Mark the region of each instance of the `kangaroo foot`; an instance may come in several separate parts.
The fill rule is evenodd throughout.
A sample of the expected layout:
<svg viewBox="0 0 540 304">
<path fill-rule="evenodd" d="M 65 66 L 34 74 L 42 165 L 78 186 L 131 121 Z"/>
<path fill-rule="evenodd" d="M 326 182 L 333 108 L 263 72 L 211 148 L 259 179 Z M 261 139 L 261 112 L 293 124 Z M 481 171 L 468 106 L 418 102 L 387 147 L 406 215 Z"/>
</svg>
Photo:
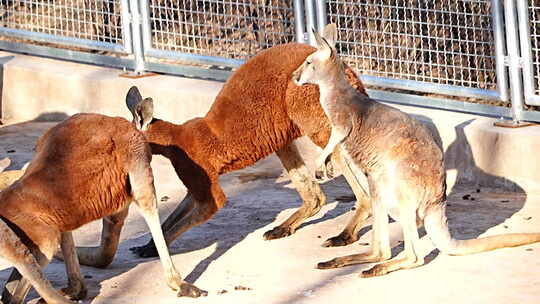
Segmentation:
<svg viewBox="0 0 540 304">
<path fill-rule="evenodd" d="M 265 240 L 270 240 L 282 238 L 293 234 L 294 232 L 290 227 L 286 227 L 279 226 L 275 227 L 271 230 L 265 232 L 263 236 Z"/>
<path fill-rule="evenodd" d="M 316 267 L 318 269 L 327 269 L 340 268 L 346 266 L 346 264 L 340 262 L 340 260 L 336 259 L 336 258 L 328 261 L 318 263 Z"/>
<path fill-rule="evenodd" d="M 332 247 L 345 246 L 355 242 L 359 239 L 356 237 L 350 234 L 346 233 L 342 233 L 334 237 L 327 239 L 322 245 L 322 247 Z"/>
<path fill-rule="evenodd" d="M 187 283 L 183 283 L 180 287 L 180 289 L 177 294 L 178 298 L 183 296 L 195 298 L 202 296 L 207 296 L 208 292 L 204 290 L 202 290 L 191 284 Z"/>
<path fill-rule="evenodd" d="M 380 276 L 384 275 L 390 272 L 388 270 L 384 265 L 385 264 L 378 264 L 367 270 L 361 272 L 360 277 L 365 278 Z"/>
<path fill-rule="evenodd" d="M 154 257 L 158 257 L 158 253 L 156 248 L 153 242 L 152 241 L 147 244 L 143 246 L 131 247 L 130 250 L 132 252 L 140 257 L 145 258 Z"/>
<path fill-rule="evenodd" d="M 61 293 L 69 299 L 72 300 L 77 301 L 86 298 L 87 294 L 87 290 L 85 286 L 80 284 L 76 284 L 75 286 L 69 286 L 65 288 L 61 289 Z"/>
</svg>

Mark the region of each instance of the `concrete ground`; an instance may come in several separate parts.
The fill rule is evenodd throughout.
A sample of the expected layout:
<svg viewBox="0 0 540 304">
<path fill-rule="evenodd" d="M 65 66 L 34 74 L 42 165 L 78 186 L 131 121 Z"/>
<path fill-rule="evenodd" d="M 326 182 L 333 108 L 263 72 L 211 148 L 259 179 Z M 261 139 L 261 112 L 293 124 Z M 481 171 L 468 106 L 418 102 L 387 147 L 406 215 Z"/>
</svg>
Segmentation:
<svg viewBox="0 0 540 304">
<path fill-rule="evenodd" d="M 227 205 L 208 222 L 185 233 L 171 247 L 171 253 L 179 271 L 187 280 L 210 292 L 208 297 L 196 299 L 179 298 L 165 285 L 159 259 L 140 259 L 129 252 L 130 247 L 145 244 L 149 239 L 149 233 L 142 218 L 134 207 L 129 216 L 115 261 L 106 269 L 82 268 L 89 290 L 89 296 L 83 303 L 127 303 L 132 304 L 161 303 L 378 303 L 540 303 L 540 244 L 536 244 L 461 257 L 444 256 L 435 251 L 428 255 L 428 264 L 415 269 L 399 271 L 382 277 L 363 279 L 358 277 L 359 272 L 371 265 L 359 265 L 333 270 L 316 270 L 316 263 L 338 256 L 366 252 L 370 238 L 369 225 L 362 230 L 363 235 L 360 242 L 341 248 L 321 248 L 321 243 L 327 238 L 338 234 L 347 222 L 354 204 L 352 193 L 343 178 L 338 178 L 323 185 L 328 202 L 319 214 L 310 219 L 292 236 L 280 240 L 264 241 L 261 235 L 288 217 L 302 203 L 274 155 L 253 166 L 221 177 L 221 183 L 229 199 Z M 453 236 L 465 238 L 515 232 L 540 232 L 540 197 L 520 191 L 510 193 L 494 189 L 458 184 L 449 189 L 448 216 Z M 55 123 L 28 122 L 0 127 L 0 159 L 8 155 L 13 161 L 11 169 L 18 169 L 32 157 L 32 148 L 38 137 Z M 162 220 L 185 195 L 185 190 L 166 159 L 154 156 L 153 164 Z M 76 231 L 76 243 L 82 245 L 98 244 L 101 227 L 100 222 L 94 222 Z M 67 283 L 62 261 L 53 261 L 46 270 L 47 277 L 59 288 Z M 391 223 L 392 243 L 400 249 L 401 232 L 397 223 Z M 11 271 L 10 265 L 0 259 L 0 282 L 2 286 Z M 428 237 L 423 237 L 423 250 L 426 254 L 433 249 Z M 34 304 L 38 296 L 33 292 L 29 297 Z"/>
</svg>

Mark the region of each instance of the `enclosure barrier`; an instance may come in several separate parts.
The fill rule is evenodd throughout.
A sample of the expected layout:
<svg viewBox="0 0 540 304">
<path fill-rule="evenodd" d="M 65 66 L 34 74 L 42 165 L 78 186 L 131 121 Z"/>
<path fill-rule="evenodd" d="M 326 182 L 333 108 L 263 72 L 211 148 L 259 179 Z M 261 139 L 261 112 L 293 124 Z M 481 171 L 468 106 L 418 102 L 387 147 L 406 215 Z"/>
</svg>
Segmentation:
<svg viewBox="0 0 540 304">
<path fill-rule="evenodd" d="M 524 111 L 524 105 L 540 105 L 540 0 L 320 0 L 97 0 L 11 0 L 0 2 L 0 49 L 117 67 L 133 70 L 135 74 L 159 72 L 221 80 L 227 79 L 233 69 L 258 52 L 274 45 L 292 42 L 314 43 L 311 29 L 322 30 L 326 23 L 335 23 L 338 28 L 337 49 L 347 63 L 360 74 L 365 84 L 376 88 L 369 92 L 372 97 L 387 101 L 512 118 L 515 123 L 522 120 L 540 121 L 540 111 Z M 492 105 L 510 103 L 511 107 Z"/>
</svg>

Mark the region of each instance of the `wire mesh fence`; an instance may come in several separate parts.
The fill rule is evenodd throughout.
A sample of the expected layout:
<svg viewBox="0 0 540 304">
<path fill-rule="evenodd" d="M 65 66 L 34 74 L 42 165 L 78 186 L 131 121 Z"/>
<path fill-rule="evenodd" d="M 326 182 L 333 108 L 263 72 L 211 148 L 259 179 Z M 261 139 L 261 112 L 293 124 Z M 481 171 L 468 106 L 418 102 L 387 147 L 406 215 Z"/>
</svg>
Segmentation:
<svg viewBox="0 0 540 304">
<path fill-rule="evenodd" d="M 243 60 L 263 49 L 279 44 L 290 42 L 295 39 L 294 16 L 292 1 L 276 0 L 257 1 L 251 0 L 215 0 L 189 1 L 149 0 L 149 14 L 151 30 L 151 47 L 158 50 L 220 57 Z"/>
<path fill-rule="evenodd" d="M 421 0 L 410 1 L 404 0 L 376 0 L 358 1 L 328 0 L 328 9 L 329 22 L 337 23 L 339 33 L 338 51 L 345 57 L 348 64 L 356 68 L 359 73 L 396 79 L 402 79 L 488 90 L 496 90 L 495 52 L 491 21 L 491 1 Z"/>
<path fill-rule="evenodd" d="M 529 26 L 531 43 L 532 71 L 534 79 L 534 94 L 540 95 L 540 0 L 529 0 Z"/>
<path fill-rule="evenodd" d="M 75 45 L 83 47 L 102 49 L 121 49 L 117 46 L 124 46 L 122 11 L 120 0 L 100 0 L 96 1 L 86 0 L 2 0 L 0 4 L 0 28 L 3 34 L 22 37 L 47 42 L 61 41 L 60 45 L 65 44 Z"/>
</svg>

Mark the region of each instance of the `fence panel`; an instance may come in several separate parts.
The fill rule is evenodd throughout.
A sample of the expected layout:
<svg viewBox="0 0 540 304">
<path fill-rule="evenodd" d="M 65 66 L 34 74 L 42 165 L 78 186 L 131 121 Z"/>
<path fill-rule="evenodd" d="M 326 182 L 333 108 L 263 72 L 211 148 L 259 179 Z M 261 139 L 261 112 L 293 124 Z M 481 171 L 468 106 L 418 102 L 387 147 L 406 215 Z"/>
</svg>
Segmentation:
<svg viewBox="0 0 540 304">
<path fill-rule="evenodd" d="M 263 49 L 279 44 L 295 41 L 296 37 L 293 1 L 280 0 L 255 1 L 251 0 L 150 0 L 145 6 L 143 2 L 143 18 L 145 22 L 142 27 L 148 29 L 145 35 L 145 52 L 147 56 L 153 57 L 175 59 L 208 64 L 215 64 L 231 66 L 237 66 L 244 60 Z"/>
<path fill-rule="evenodd" d="M 540 0 L 520 0 L 518 8 L 520 20 L 520 33 L 522 57 L 525 103 L 532 105 L 540 105 Z"/>
<path fill-rule="evenodd" d="M 126 34 L 123 28 L 126 22 L 127 0 L 100 0 L 96 1 L 86 0 L 20 0 L 18 1 L 0 1 L 0 34 L 12 37 L 37 41 L 45 43 L 56 43 L 62 46 L 69 46 L 87 49 L 122 52 L 130 52 L 130 40 L 125 38 Z"/>
<path fill-rule="evenodd" d="M 327 0 L 328 21 L 337 24 L 339 33 L 338 51 L 346 58 L 346 62 L 355 68 L 360 74 L 375 76 L 365 78 L 370 84 L 388 86 L 411 90 L 446 94 L 465 97 L 500 98 L 497 86 L 496 55 L 490 0 L 368 0 L 364 1 L 342 0 Z"/>
</svg>

